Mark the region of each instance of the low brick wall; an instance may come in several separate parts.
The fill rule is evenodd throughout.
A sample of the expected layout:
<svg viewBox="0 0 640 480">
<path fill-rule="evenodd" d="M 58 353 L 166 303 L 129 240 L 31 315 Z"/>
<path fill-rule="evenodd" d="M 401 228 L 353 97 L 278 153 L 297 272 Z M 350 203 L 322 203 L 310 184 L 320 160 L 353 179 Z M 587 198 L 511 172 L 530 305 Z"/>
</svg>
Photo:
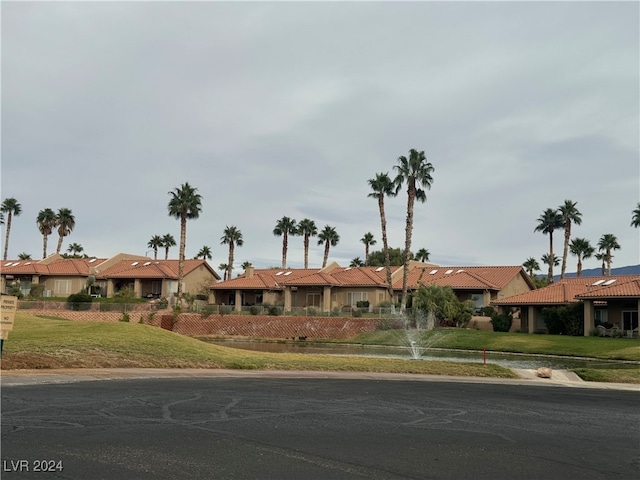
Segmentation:
<svg viewBox="0 0 640 480">
<path fill-rule="evenodd" d="M 380 319 L 341 317 L 321 317 L 285 316 L 216 314 L 205 317 L 199 314 L 187 313 L 179 314 L 176 319 L 166 310 L 157 312 L 145 311 L 128 312 L 130 322 L 146 324 L 169 329 L 181 334 L 192 336 L 215 335 L 235 335 L 239 336 L 288 339 L 301 337 L 316 338 L 349 338 L 359 333 L 377 330 Z M 123 312 L 109 312 L 29 309 L 25 311 L 32 315 L 57 317 L 75 321 L 98 322 L 117 322 L 122 320 Z"/>
</svg>

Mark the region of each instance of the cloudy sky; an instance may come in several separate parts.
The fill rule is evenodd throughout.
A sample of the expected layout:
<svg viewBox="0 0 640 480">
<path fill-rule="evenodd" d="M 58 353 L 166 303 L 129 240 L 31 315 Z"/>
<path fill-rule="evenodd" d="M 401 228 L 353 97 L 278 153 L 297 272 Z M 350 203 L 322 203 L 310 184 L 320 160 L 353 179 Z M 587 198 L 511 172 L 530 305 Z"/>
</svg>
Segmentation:
<svg viewBox="0 0 640 480">
<path fill-rule="evenodd" d="M 340 243 L 331 250 L 330 259 L 346 266 L 355 256 L 364 257 L 363 235 L 370 230 L 382 245 L 378 210 L 367 181 L 381 171 L 393 175 L 397 158 L 412 149 L 423 150 L 435 169 L 426 204 L 416 204 L 412 250 L 428 248 L 432 262 L 442 265 L 517 265 L 532 256 L 538 259 L 548 250 L 548 236 L 533 231 L 542 212 L 572 199 L 584 217 L 573 233 L 596 244 L 603 233 L 615 234 L 623 248 L 615 254 L 614 267 L 640 263 L 640 230 L 630 227 L 631 213 L 640 199 L 639 98 L 639 4 L 635 2 L 509 2 L 249 2 L 2 2 L 2 198 L 15 197 L 23 210 L 13 221 L 9 245 L 9 259 L 27 251 L 35 260 L 42 257 L 42 238 L 34 221 L 41 208 L 70 208 L 77 225 L 62 247 L 78 242 L 90 256 L 108 257 L 121 252 L 145 255 L 150 237 L 170 233 L 179 241 L 179 222 L 168 215 L 169 192 L 188 181 L 203 197 L 201 218 L 188 222 L 186 256 L 193 257 L 204 244 L 213 250 L 213 267 L 227 261 L 227 247 L 219 244 L 224 228 L 235 224 L 243 233 L 244 245 L 236 250 L 236 274 L 246 259 L 259 268 L 280 265 L 282 242 L 271 232 L 280 217 L 312 218 L 320 229 L 331 224 L 340 236 Z M 406 193 L 386 201 L 390 246 L 403 247 Z M 301 237 L 290 239 L 289 267 L 303 266 Z M 312 242 L 310 266 L 320 267 L 323 249 Z M 556 232 L 555 251 L 561 253 L 562 232 Z M 589 259 L 584 268 L 598 267 L 597 259 Z M 58 240 L 55 233 L 49 241 L 49 254 Z M 575 271 L 575 257 L 570 258 L 568 271 Z"/>
</svg>

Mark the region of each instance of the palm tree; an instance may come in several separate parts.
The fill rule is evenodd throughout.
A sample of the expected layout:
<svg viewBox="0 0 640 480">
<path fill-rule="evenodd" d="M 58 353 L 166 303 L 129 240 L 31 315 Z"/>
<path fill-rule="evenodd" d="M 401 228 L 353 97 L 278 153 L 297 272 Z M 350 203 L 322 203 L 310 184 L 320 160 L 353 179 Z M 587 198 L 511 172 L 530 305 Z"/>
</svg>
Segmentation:
<svg viewBox="0 0 640 480">
<path fill-rule="evenodd" d="M 59 237 L 56 250 L 56 253 L 59 254 L 62 247 L 64 237 L 69 235 L 73 230 L 75 226 L 75 218 L 70 209 L 66 208 L 60 208 L 56 216 L 56 224 Z"/>
<path fill-rule="evenodd" d="M 416 252 L 415 256 L 415 260 L 423 262 L 427 262 L 429 261 L 430 253 L 428 249 L 422 248 Z"/>
<path fill-rule="evenodd" d="M 386 271 L 386 276 L 389 300 L 393 302 L 393 291 L 390 259 L 387 234 L 386 225 L 386 219 L 384 201 L 385 197 L 395 197 L 395 191 L 394 185 L 387 173 L 377 173 L 374 179 L 368 179 L 368 183 L 372 190 L 368 197 L 377 199 L 380 217 L 384 256 L 384 264 Z"/>
<path fill-rule="evenodd" d="M 0 225 L 4 225 L 5 224 L 4 213 L 2 212 L 0 212 Z"/>
<path fill-rule="evenodd" d="M 553 254 L 551 256 L 548 254 L 543 254 L 541 258 L 541 260 L 543 263 L 548 265 L 552 264 L 557 267 L 560 263 L 560 258 Z M 549 260 L 552 259 L 552 261 Z"/>
<path fill-rule="evenodd" d="M 396 195 L 406 181 L 407 187 L 407 212 L 405 232 L 405 244 L 403 274 L 403 286 L 401 304 L 401 310 L 404 311 L 407 301 L 407 286 L 409 257 L 411 249 L 411 245 L 413 226 L 413 216 L 414 204 L 416 200 L 422 203 L 426 202 L 426 190 L 430 190 L 433 180 L 432 175 L 434 168 L 431 163 L 427 161 L 424 151 L 418 151 L 412 148 L 409 152 L 409 157 L 401 156 L 397 159 L 399 164 L 394 166 L 397 174 L 394 180 Z"/>
<path fill-rule="evenodd" d="M 378 242 L 374 239 L 374 235 L 370 232 L 368 232 L 364 234 L 364 235 L 360 240 L 365 246 L 365 256 L 364 265 L 368 265 L 369 252 L 370 246 L 372 246 L 376 244 Z"/>
<path fill-rule="evenodd" d="M 229 265 L 225 263 L 221 263 L 218 267 L 223 273 L 223 281 L 225 281 L 228 279 L 227 276 L 229 268 Z"/>
<path fill-rule="evenodd" d="M 227 268 L 227 278 L 231 280 L 232 268 L 233 270 L 234 252 L 235 246 L 242 246 L 244 242 L 241 231 L 234 226 L 226 226 L 224 230 L 223 235 L 221 238 L 221 244 L 229 244 L 229 252 Z"/>
<path fill-rule="evenodd" d="M 588 240 L 584 238 L 574 238 L 571 242 L 569 248 L 570 248 L 570 252 L 578 258 L 577 267 L 577 277 L 581 277 L 582 267 L 582 260 L 589 258 L 594 254 L 595 250 Z"/>
<path fill-rule="evenodd" d="M 601 262 L 601 275 L 605 277 L 606 271 L 606 254 L 604 253 L 595 253 L 594 256 L 597 260 Z"/>
<path fill-rule="evenodd" d="M 605 255 L 605 260 L 607 264 L 607 275 L 611 276 L 611 267 L 613 255 L 611 254 L 612 250 L 618 250 L 622 247 L 619 244 L 616 236 L 612 234 L 603 234 L 598 243 L 598 248 L 600 252 L 604 251 Z"/>
<path fill-rule="evenodd" d="M 326 225 L 323 229 L 318 235 L 318 240 L 317 244 L 321 246 L 324 242 L 324 254 L 322 268 L 325 268 L 327 263 L 329 252 L 330 246 L 336 246 L 339 242 L 340 238 L 334 227 Z"/>
<path fill-rule="evenodd" d="M 246 261 L 241 264 L 241 268 L 246 271 L 248 267 L 249 268 L 252 267 L 252 263 L 248 261 Z"/>
<path fill-rule="evenodd" d="M 80 244 L 76 243 L 73 243 L 68 246 L 67 251 L 68 252 L 74 257 L 79 256 L 79 254 L 83 252 L 83 248 Z"/>
<path fill-rule="evenodd" d="M 43 260 L 47 255 L 47 249 L 48 237 L 53 231 L 56 226 L 56 213 L 50 208 L 45 208 L 39 212 L 36 220 L 38 228 L 40 232 L 43 236 Z"/>
<path fill-rule="evenodd" d="M 278 220 L 274 229 L 272 233 L 276 236 L 283 236 L 282 253 L 282 268 L 285 269 L 287 268 L 287 262 L 288 238 L 289 234 L 295 235 L 297 232 L 297 227 L 296 220 L 285 216 Z"/>
<path fill-rule="evenodd" d="M 184 267 L 186 240 L 187 219 L 197 219 L 202 210 L 201 203 L 202 199 L 201 195 L 197 193 L 197 189 L 185 182 L 180 188 L 176 188 L 172 191 L 168 192 L 171 198 L 168 204 L 168 211 L 170 216 L 180 220 L 180 238 L 179 253 L 177 298 L 180 303 L 182 299 L 182 287 Z"/>
<path fill-rule="evenodd" d="M 365 263 L 358 257 L 356 257 L 352 259 L 349 266 L 352 267 L 360 267 L 365 266 Z"/>
<path fill-rule="evenodd" d="M 22 213 L 22 208 L 16 199 L 11 197 L 12 198 L 6 198 L 0 206 L 0 211 L 7 214 L 6 221 L 6 227 L 5 242 L 4 255 L 3 259 L 7 260 L 9 241 L 10 233 L 13 215 L 18 216 Z"/>
<path fill-rule="evenodd" d="M 533 257 L 529 257 L 523 264 L 523 266 L 529 277 L 533 277 L 533 273 L 540 270 L 540 268 L 539 264 L 535 258 Z"/>
<path fill-rule="evenodd" d="M 32 259 L 30 254 L 25 252 L 23 252 L 19 254 L 18 257 L 19 260 L 30 260 Z"/>
<path fill-rule="evenodd" d="M 161 248 L 162 246 L 165 250 L 165 260 L 167 260 L 169 255 L 169 248 L 175 246 L 176 246 L 176 242 L 174 238 L 171 234 L 165 234 L 162 238 L 162 243 Z"/>
<path fill-rule="evenodd" d="M 211 248 L 205 245 L 200 250 L 195 257 L 196 259 L 201 258 L 204 260 L 211 260 L 212 258 L 212 253 Z"/>
<path fill-rule="evenodd" d="M 157 260 L 158 249 L 164 246 L 163 238 L 161 236 L 157 235 L 153 235 L 149 241 L 147 245 L 147 247 L 153 249 L 154 253 L 154 260 Z M 175 245 L 175 240 L 174 243 Z"/>
<path fill-rule="evenodd" d="M 640 202 L 638 202 L 637 207 L 633 210 L 632 215 L 633 213 L 631 225 L 632 226 L 636 228 L 640 227 Z"/>
<path fill-rule="evenodd" d="M 548 258 L 555 258 L 553 251 L 553 231 L 563 227 L 563 219 L 560 213 L 556 210 L 549 208 L 548 207 L 538 219 L 538 224 L 534 230 L 534 232 L 540 231 L 544 234 L 549 234 L 549 251 Z M 553 267 L 556 262 L 549 262 L 548 276 L 547 279 L 549 283 L 553 283 Z"/>
<path fill-rule="evenodd" d="M 563 279 L 565 274 L 569 243 L 570 241 L 572 224 L 580 225 L 582 221 L 582 215 L 576 207 L 577 203 L 570 200 L 565 200 L 564 204 L 560 206 L 558 210 L 563 219 L 564 239 L 564 244 L 561 271 L 561 279 Z"/>
<path fill-rule="evenodd" d="M 308 265 L 309 241 L 310 237 L 316 236 L 318 232 L 315 222 L 311 219 L 305 218 L 298 223 L 297 231 L 296 234 L 302 236 L 303 236 L 304 254 L 304 268 L 307 269 Z"/>
</svg>

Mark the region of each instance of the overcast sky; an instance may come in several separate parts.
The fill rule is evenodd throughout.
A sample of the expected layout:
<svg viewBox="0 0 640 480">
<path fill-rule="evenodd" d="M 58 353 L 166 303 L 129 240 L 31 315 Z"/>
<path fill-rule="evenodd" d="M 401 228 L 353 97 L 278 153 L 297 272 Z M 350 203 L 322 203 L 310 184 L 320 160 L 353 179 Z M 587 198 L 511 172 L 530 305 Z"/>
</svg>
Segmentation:
<svg viewBox="0 0 640 480">
<path fill-rule="evenodd" d="M 245 245 L 236 249 L 235 275 L 247 259 L 260 268 L 280 265 L 282 240 L 271 233 L 280 217 L 312 218 L 320 229 L 331 224 L 341 237 L 329 258 L 345 266 L 356 256 L 364 258 L 363 234 L 372 231 L 382 249 L 379 211 L 367 181 L 380 171 L 392 174 L 398 158 L 412 148 L 423 150 L 435 169 L 426 204 L 416 204 L 412 251 L 427 247 L 433 262 L 444 266 L 515 265 L 548 252 L 548 237 L 534 230 L 543 211 L 573 199 L 584 217 L 572 236 L 585 237 L 595 246 L 603 233 L 615 234 L 623 248 L 615 254 L 613 267 L 640 263 L 640 229 L 630 228 L 632 211 L 640 200 L 639 97 L 639 2 L 357 2 L 353 3 L 261 2 L 2 2 L 2 198 L 15 197 L 22 206 L 22 215 L 14 217 L 9 244 L 10 260 L 27 251 L 35 260 L 42 257 L 42 241 L 35 218 L 43 208 L 71 208 L 77 225 L 62 247 L 78 242 L 90 256 L 107 257 L 123 252 L 144 255 L 151 236 L 171 233 L 179 242 L 179 221 L 168 215 L 169 192 L 187 181 L 203 196 L 201 218 L 188 222 L 186 256 L 191 259 L 204 244 L 213 250 L 213 268 L 227 261 L 228 249 L 219 243 L 225 226 L 234 225 L 242 231 Z M 386 201 L 390 247 L 404 246 L 405 191 Z M 302 238 L 291 238 L 287 264 L 303 267 Z M 309 266 L 320 267 L 323 250 L 312 241 Z M 555 252 L 561 255 L 563 234 L 555 232 Z M 50 236 L 49 253 L 54 252 L 58 236 Z M 568 271 L 575 271 L 576 257 L 570 257 Z M 600 266 L 592 257 L 583 268 Z"/>
</svg>

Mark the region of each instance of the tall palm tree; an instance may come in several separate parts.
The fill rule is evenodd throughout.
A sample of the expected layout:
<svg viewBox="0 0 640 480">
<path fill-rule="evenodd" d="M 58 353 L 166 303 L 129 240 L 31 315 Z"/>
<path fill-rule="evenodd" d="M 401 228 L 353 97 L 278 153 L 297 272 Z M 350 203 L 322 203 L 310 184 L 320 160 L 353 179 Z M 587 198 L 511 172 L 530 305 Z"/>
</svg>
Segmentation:
<svg viewBox="0 0 640 480">
<path fill-rule="evenodd" d="M 315 222 L 311 219 L 305 218 L 298 223 L 297 231 L 297 235 L 303 236 L 304 254 L 304 268 L 308 270 L 308 264 L 309 242 L 310 237 L 316 236 L 318 232 Z"/>
<path fill-rule="evenodd" d="M 241 231 L 235 226 L 226 226 L 224 230 L 223 235 L 221 238 L 221 244 L 228 244 L 229 246 L 228 262 L 227 267 L 227 278 L 231 279 L 232 272 L 234 259 L 234 254 L 235 246 L 242 246 L 244 242 L 243 241 L 243 237 Z"/>
<path fill-rule="evenodd" d="M 32 259 L 30 254 L 25 252 L 23 252 L 19 254 L 18 257 L 19 260 L 30 260 Z"/>
<path fill-rule="evenodd" d="M 229 265 L 226 263 L 221 263 L 218 267 L 223 273 L 223 281 L 225 281 L 228 279 L 227 276 L 229 268 Z"/>
<path fill-rule="evenodd" d="M 84 250 L 82 246 L 80 244 L 76 243 L 72 243 L 68 246 L 67 251 L 74 257 L 79 256 Z"/>
<path fill-rule="evenodd" d="M 246 271 L 248 267 L 249 268 L 252 267 L 252 263 L 250 261 L 246 261 L 241 264 L 241 268 Z"/>
<path fill-rule="evenodd" d="M 582 269 L 582 260 L 589 258 L 595 253 L 595 249 L 590 243 L 588 239 L 582 238 L 573 238 L 569 246 L 571 254 L 575 255 L 578 259 L 577 264 L 577 277 L 581 277 Z"/>
<path fill-rule="evenodd" d="M 548 258 L 555 258 L 553 251 L 553 231 L 563 227 L 563 219 L 560 213 L 556 210 L 548 207 L 538 219 L 538 224 L 534 230 L 535 233 L 539 231 L 545 234 L 549 234 L 549 251 Z M 553 283 L 553 267 L 555 262 L 549 262 L 548 265 L 549 266 L 547 279 L 549 283 Z"/>
<path fill-rule="evenodd" d="M 597 260 L 601 262 L 601 275 L 604 276 L 606 275 L 606 255 L 603 251 L 602 253 L 595 253 L 594 256 Z"/>
<path fill-rule="evenodd" d="M 184 270 L 186 239 L 187 219 L 197 219 L 202 210 L 202 196 L 197 193 L 197 189 L 185 182 L 181 187 L 168 192 L 171 198 L 168 204 L 168 209 L 169 215 L 180 220 L 180 242 L 179 249 L 178 278 L 177 299 L 181 304 L 182 298 L 182 286 Z"/>
<path fill-rule="evenodd" d="M 416 200 L 422 203 L 426 202 L 426 190 L 430 189 L 433 182 L 432 173 L 434 172 L 434 168 L 431 163 L 427 161 L 424 151 L 419 151 L 411 149 L 408 157 L 402 156 L 398 157 L 398 165 L 394 166 L 397 174 L 394 180 L 396 195 L 406 181 L 407 187 L 407 212 L 405 232 L 405 244 L 403 272 L 403 286 L 401 304 L 401 310 L 404 311 L 407 301 L 407 286 L 409 257 L 411 250 L 411 244 L 413 227 L 414 205 Z"/>
<path fill-rule="evenodd" d="M 288 217 L 284 216 L 279 220 L 278 220 L 274 229 L 272 233 L 276 236 L 283 236 L 282 251 L 282 268 L 285 269 L 287 268 L 287 261 L 288 240 L 289 234 L 295 235 L 297 231 L 297 227 L 296 220 Z"/>
<path fill-rule="evenodd" d="M 211 260 L 212 258 L 212 253 L 211 248 L 205 245 L 200 250 L 195 257 L 196 259 L 201 258 L 204 260 Z"/>
<path fill-rule="evenodd" d="M 36 221 L 38 228 L 40 232 L 43 236 L 43 260 L 47 255 L 47 249 L 48 237 L 53 231 L 56 226 L 56 213 L 50 208 L 45 208 L 38 213 Z"/>
<path fill-rule="evenodd" d="M 327 225 L 319 232 L 318 236 L 318 240 L 317 244 L 320 245 L 324 244 L 324 252 L 322 268 L 325 268 L 328 260 L 330 246 L 336 246 L 339 242 L 340 238 L 334 227 Z"/>
<path fill-rule="evenodd" d="M 552 264 L 557 267 L 560 263 L 560 258 L 558 257 L 554 254 L 550 255 L 546 253 L 542 255 L 541 260 L 543 263 L 548 265 Z"/>
<path fill-rule="evenodd" d="M 422 248 L 416 252 L 414 259 L 418 261 L 424 262 L 428 262 L 430 258 L 430 253 L 428 249 Z"/>
<path fill-rule="evenodd" d="M 385 208 L 384 201 L 385 197 L 392 197 L 396 196 L 394 184 L 387 173 L 377 173 L 375 178 L 369 179 L 368 183 L 372 190 L 368 197 L 377 199 L 380 217 L 384 256 L 384 264 L 386 272 L 387 288 L 390 301 L 393 301 L 393 292 L 390 257 L 389 252 Z"/>
<path fill-rule="evenodd" d="M 4 213 L 2 212 L 0 212 L 0 225 L 4 225 L 5 224 Z"/>
<path fill-rule="evenodd" d="M 167 260 L 169 255 L 169 248 L 175 246 L 176 246 L 176 242 L 174 238 L 171 234 L 165 234 L 162 238 L 162 243 L 161 247 L 165 249 L 165 260 Z"/>
<path fill-rule="evenodd" d="M 164 246 L 163 238 L 161 236 L 157 235 L 153 235 L 149 241 L 147 245 L 147 247 L 153 249 L 154 255 L 154 260 L 157 260 L 158 249 Z M 175 245 L 175 240 L 174 243 Z"/>
<path fill-rule="evenodd" d="M 536 259 L 533 257 L 529 257 L 523 264 L 523 266 L 529 277 L 533 277 L 533 273 L 540 270 L 540 266 Z"/>
<path fill-rule="evenodd" d="M 613 256 L 611 253 L 614 250 L 619 250 L 621 247 L 618 241 L 616 236 L 612 234 L 603 234 L 599 241 L 597 245 L 599 250 L 605 254 L 605 260 L 607 264 L 607 275 L 611 276 L 611 267 Z"/>
<path fill-rule="evenodd" d="M 68 236 L 72 232 L 75 227 L 75 218 L 71 210 L 67 208 L 60 208 L 57 213 L 56 218 L 56 224 L 59 237 L 56 250 L 56 253 L 59 254 L 61 250 L 64 237 Z"/>
<path fill-rule="evenodd" d="M 22 211 L 22 207 L 15 198 L 11 197 L 12 198 L 6 198 L 0 206 L 0 211 L 7 214 L 6 221 L 6 227 L 5 242 L 4 255 L 3 259 L 7 260 L 9 241 L 10 233 L 13 216 L 19 216 Z"/>
<path fill-rule="evenodd" d="M 582 215 L 576 207 L 577 203 L 570 200 L 565 200 L 564 204 L 559 207 L 558 210 L 563 219 L 564 238 L 564 242 L 561 271 L 561 279 L 563 279 L 565 275 L 569 243 L 570 241 L 572 224 L 580 225 L 582 221 Z"/>
<path fill-rule="evenodd" d="M 637 207 L 633 210 L 632 215 L 632 219 L 631 226 L 638 228 L 640 227 L 640 202 L 638 202 Z"/>
<path fill-rule="evenodd" d="M 352 259 L 349 266 L 352 267 L 358 267 L 365 266 L 365 263 L 358 257 L 356 257 Z"/>
<path fill-rule="evenodd" d="M 368 265 L 369 253 L 370 246 L 372 246 L 376 244 L 378 242 L 374 239 L 374 235 L 370 232 L 368 232 L 364 234 L 364 235 L 360 240 L 365 246 L 365 256 L 364 265 Z"/>
</svg>

